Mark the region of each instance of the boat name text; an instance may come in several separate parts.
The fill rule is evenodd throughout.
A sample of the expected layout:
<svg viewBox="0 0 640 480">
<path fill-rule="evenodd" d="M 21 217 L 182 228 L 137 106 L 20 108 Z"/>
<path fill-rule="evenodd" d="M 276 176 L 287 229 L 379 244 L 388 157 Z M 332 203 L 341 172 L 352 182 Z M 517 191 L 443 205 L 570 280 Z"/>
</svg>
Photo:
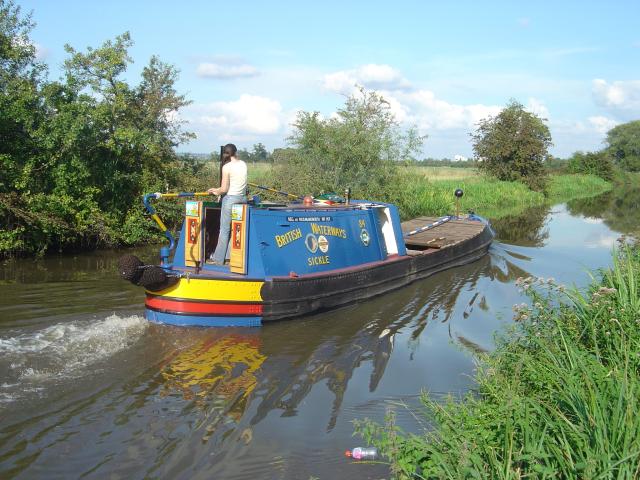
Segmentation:
<svg viewBox="0 0 640 480">
<path fill-rule="evenodd" d="M 308 257 L 308 266 L 325 265 L 331 264 L 330 263 L 330 257 L 327 255 L 320 255 L 322 256 L 318 256 Z"/>
</svg>

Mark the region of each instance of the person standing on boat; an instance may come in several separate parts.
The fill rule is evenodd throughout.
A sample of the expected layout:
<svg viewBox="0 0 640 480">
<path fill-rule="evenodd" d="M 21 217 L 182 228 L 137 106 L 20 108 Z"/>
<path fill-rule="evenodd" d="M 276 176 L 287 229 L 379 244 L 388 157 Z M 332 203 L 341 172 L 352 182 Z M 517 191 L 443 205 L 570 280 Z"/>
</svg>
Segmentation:
<svg viewBox="0 0 640 480">
<path fill-rule="evenodd" d="M 209 263 L 216 265 L 223 265 L 227 254 L 230 236 L 231 218 L 232 206 L 235 204 L 247 203 L 246 193 L 247 183 L 247 166 L 245 162 L 236 157 L 237 149 L 234 144 L 226 144 L 223 149 L 223 160 L 222 175 L 220 187 L 208 189 L 208 193 L 215 195 L 224 195 L 221 206 L 220 224 L 220 228 L 217 245 L 214 252 L 210 257 Z"/>
</svg>

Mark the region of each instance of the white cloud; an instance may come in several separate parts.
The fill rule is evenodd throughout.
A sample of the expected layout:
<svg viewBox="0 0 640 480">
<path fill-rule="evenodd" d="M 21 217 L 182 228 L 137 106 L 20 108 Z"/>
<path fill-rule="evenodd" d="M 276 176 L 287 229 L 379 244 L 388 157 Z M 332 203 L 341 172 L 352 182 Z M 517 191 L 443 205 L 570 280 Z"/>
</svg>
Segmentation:
<svg viewBox="0 0 640 480">
<path fill-rule="evenodd" d="M 352 74 L 347 72 L 343 71 L 325 75 L 322 82 L 322 86 L 327 90 L 332 91 L 337 93 L 350 94 L 355 90 L 355 86 L 358 82 L 357 78 Z"/>
<path fill-rule="evenodd" d="M 599 105 L 613 112 L 620 114 L 631 113 L 637 116 L 640 111 L 640 80 L 620 81 L 616 81 L 609 83 L 603 79 L 595 79 L 593 82 L 593 94 L 595 102 Z"/>
<path fill-rule="evenodd" d="M 253 77 L 259 75 L 259 71 L 254 66 L 246 64 L 231 64 L 206 62 L 198 64 L 196 71 L 197 75 L 204 78 L 229 79 L 243 77 Z"/>
<path fill-rule="evenodd" d="M 47 48 L 37 43 L 34 43 L 35 51 L 35 57 L 37 61 L 44 61 L 50 54 L 50 50 Z"/>
<path fill-rule="evenodd" d="M 385 88 L 389 89 L 406 88 L 409 86 L 409 82 L 396 70 L 388 65 L 368 64 L 358 68 L 357 73 L 363 84 L 371 87 L 372 88 Z"/>
<path fill-rule="evenodd" d="M 591 126 L 597 132 L 601 134 L 606 134 L 610 130 L 616 126 L 619 122 L 609 118 L 602 116 L 592 116 L 588 118 L 588 122 Z"/>
<path fill-rule="evenodd" d="M 549 119 L 549 113 L 548 109 L 543 102 L 535 98 L 529 98 L 529 100 L 526 109 L 531 113 L 543 119 Z"/>
<path fill-rule="evenodd" d="M 323 76 L 322 85 L 326 90 L 344 94 L 352 94 L 356 85 L 361 85 L 366 88 L 371 89 L 400 90 L 405 89 L 410 87 L 410 83 L 401 75 L 399 71 L 388 65 L 382 64 L 366 64 L 354 69 L 335 72 Z"/>
<path fill-rule="evenodd" d="M 204 105 L 194 105 L 187 108 L 185 116 L 196 129 L 201 128 L 205 130 L 223 132 L 228 135 L 244 135 L 248 134 L 259 135 L 268 135 L 280 132 L 287 117 L 283 112 L 280 102 L 269 98 L 244 94 L 238 100 L 225 102 L 215 102 Z"/>
<path fill-rule="evenodd" d="M 477 104 L 465 105 L 454 104 L 437 98 L 433 92 L 428 90 L 420 90 L 408 93 L 397 93 L 394 97 L 407 113 L 406 120 L 411 123 L 415 123 L 421 131 L 463 128 L 468 129 L 474 128 L 479 121 L 488 117 L 496 115 L 501 111 L 502 107 Z"/>
<path fill-rule="evenodd" d="M 615 247 L 618 236 L 601 234 L 596 234 L 591 237 L 586 239 L 585 244 L 586 248 L 610 248 Z"/>
</svg>

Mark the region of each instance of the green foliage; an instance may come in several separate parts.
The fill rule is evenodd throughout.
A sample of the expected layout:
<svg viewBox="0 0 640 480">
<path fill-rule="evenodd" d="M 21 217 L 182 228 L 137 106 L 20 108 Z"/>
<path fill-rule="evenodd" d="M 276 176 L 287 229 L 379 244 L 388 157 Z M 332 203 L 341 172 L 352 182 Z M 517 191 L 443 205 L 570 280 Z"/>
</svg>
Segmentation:
<svg viewBox="0 0 640 480">
<path fill-rule="evenodd" d="M 22 17 L 20 8 L 11 1 L 0 0 L 0 139 L 0 192 L 12 192 L 23 179 L 23 165 L 28 163 L 28 159 L 37 145 L 32 135 L 39 127 L 42 117 L 41 101 L 38 93 L 42 75 L 45 71 L 44 66 L 35 61 L 35 48 L 28 38 L 33 25 L 29 16 Z"/>
<path fill-rule="evenodd" d="M 611 184 L 597 177 L 590 175 L 553 175 L 548 183 L 548 196 L 532 191 L 520 182 L 505 182 L 489 178 L 475 177 L 451 179 L 439 179 L 427 180 L 408 172 L 399 176 L 396 188 L 386 199 L 399 207 L 401 218 L 406 219 L 414 218 L 421 215 L 442 215 L 448 213 L 455 213 L 456 208 L 454 192 L 459 187 L 465 192 L 459 203 L 460 212 L 471 210 L 493 219 L 522 212 L 528 209 L 546 205 L 550 202 L 562 202 L 607 191 L 611 188 Z"/>
<path fill-rule="evenodd" d="M 289 140 L 295 150 L 289 150 L 280 155 L 274 154 L 276 183 L 282 189 L 302 194 L 334 191 L 341 193 L 349 186 L 358 198 L 384 198 L 395 189 L 398 173 L 395 160 L 411 160 L 423 141 L 413 129 L 403 132 L 396 121 L 386 100 L 376 92 L 368 92 L 361 88 L 358 93 L 348 98 L 344 107 L 339 109 L 335 117 L 323 119 L 318 112 L 300 112 L 294 124 L 294 132 Z"/>
<path fill-rule="evenodd" d="M 531 296 L 531 303 L 514 306 L 517 324 L 499 340 L 496 351 L 480 357 L 481 365 L 477 376 L 478 390 L 459 401 L 439 402 L 427 395 L 423 397 L 427 424 L 431 426 L 423 435 L 406 435 L 393 424 L 382 426 L 367 421 L 357 424 L 357 431 L 386 454 L 399 478 L 635 478 L 640 470 L 640 405 L 637 401 L 640 389 L 640 249 L 636 246 L 623 246 L 615 255 L 613 268 L 604 272 L 586 293 L 567 290 L 550 279 L 518 278 L 517 285 Z"/>
<path fill-rule="evenodd" d="M 585 152 L 575 152 L 568 162 L 568 171 L 571 173 L 579 173 L 595 175 L 606 180 L 612 180 L 614 176 L 614 166 L 612 158 L 606 151 L 594 152 Z"/>
<path fill-rule="evenodd" d="M 68 46 L 64 81 L 48 82 L 43 78 L 44 68 L 35 61 L 35 49 L 28 38 L 32 25 L 29 17 L 21 18 L 20 9 L 10 1 L 0 0 L 0 83 L 3 93 L 0 97 L 0 194 L 0 255 L 24 252 L 43 253 L 50 249 L 80 248 L 138 242 L 145 237 L 142 227 L 146 223 L 147 235 L 153 228 L 152 223 L 133 214 L 132 206 L 140 210 L 140 196 L 152 183 L 157 191 L 183 183 L 174 147 L 193 135 L 182 131 L 182 124 L 175 120 L 175 113 L 189 102 L 174 90 L 177 72 L 154 56 L 143 70 L 140 84 L 132 87 L 123 78 L 130 61 L 128 50 L 133 44 L 128 32 L 100 46 L 81 53 Z"/>
<path fill-rule="evenodd" d="M 473 149 L 476 157 L 479 161 L 478 167 L 497 179 L 507 181 L 521 181 L 535 191 L 544 191 L 547 181 L 547 176 L 544 166 L 545 160 L 549 157 L 548 148 L 552 145 L 550 132 L 544 121 L 534 114 L 525 111 L 523 106 L 515 101 L 511 101 L 501 113 L 496 116 L 481 121 L 476 132 L 471 135 L 473 139 Z"/>
<path fill-rule="evenodd" d="M 640 172 L 640 120 L 634 121 L 619 125 L 610 130 L 607 134 L 607 152 L 614 158 L 617 165 L 624 170 L 634 172 Z"/>
<path fill-rule="evenodd" d="M 567 173 L 568 169 L 568 163 L 569 163 L 566 159 L 556 158 L 558 157 L 549 156 L 545 162 L 545 168 L 549 173 L 556 174 L 562 174 Z"/>
<path fill-rule="evenodd" d="M 559 203 L 578 198 L 590 197 L 607 191 L 612 188 L 612 184 L 595 175 L 581 174 L 569 174 L 567 175 L 554 175 L 551 179 L 548 190 L 548 194 L 547 198 L 550 203 Z"/>
<path fill-rule="evenodd" d="M 464 196 L 459 200 L 460 213 L 464 213 L 471 210 L 493 217 L 519 211 L 544 203 L 544 197 L 541 193 L 531 191 L 519 182 L 503 182 L 493 179 L 479 178 L 473 178 L 450 180 L 438 180 L 428 181 L 412 175 L 399 176 L 398 187 L 388 199 L 398 206 L 402 219 L 408 219 L 423 215 L 431 215 L 456 214 L 456 198 L 453 193 L 460 187 L 464 192 Z"/>
</svg>

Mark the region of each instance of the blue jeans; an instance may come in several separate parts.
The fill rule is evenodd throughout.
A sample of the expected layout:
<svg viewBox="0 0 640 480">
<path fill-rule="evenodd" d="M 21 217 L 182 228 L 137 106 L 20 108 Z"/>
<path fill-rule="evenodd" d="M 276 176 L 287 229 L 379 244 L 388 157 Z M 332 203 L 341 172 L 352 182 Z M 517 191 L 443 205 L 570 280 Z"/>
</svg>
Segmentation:
<svg viewBox="0 0 640 480">
<path fill-rule="evenodd" d="M 247 199 L 245 195 L 225 195 L 222 201 L 220 219 L 220 230 L 217 245 L 215 251 L 211 257 L 215 263 L 223 264 L 226 257 L 229 245 L 230 236 L 231 218 L 232 206 L 235 204 L 242 204 L 247 203 Z"/>
</svg>

